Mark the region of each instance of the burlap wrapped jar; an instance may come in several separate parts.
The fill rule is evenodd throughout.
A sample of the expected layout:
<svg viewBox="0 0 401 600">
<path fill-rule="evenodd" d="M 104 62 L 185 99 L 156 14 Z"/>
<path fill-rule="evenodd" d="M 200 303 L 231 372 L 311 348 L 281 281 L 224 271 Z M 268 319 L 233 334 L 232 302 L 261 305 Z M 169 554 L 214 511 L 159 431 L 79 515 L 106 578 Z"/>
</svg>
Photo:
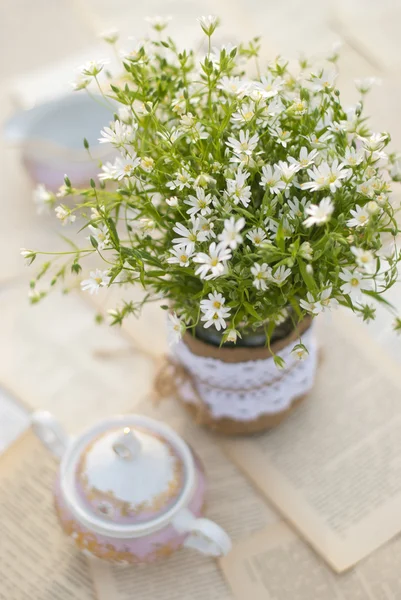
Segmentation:
<svg viewBox="0 0 401 600">
<path fill-rule="evenodd" d="M 171 347 L 169 359 L 169 369 L 160 373 L 156 383 L 159 389 L 166 388 L 167 381 L 174 381 L 174 394 L 191 414 L 197 422 L 217 432 L 230 435 L 254 433 L 276 426 L 297 406 L 313 386 L 317 363 L 317 350 L 310 319 L 304 319 L 288 336 L 273 343 L 270 350 L 266 347 L 219 347 L 206 343 L 186 332 L 181 341 Z M 310 353 L 301 362 L 291 351 L 300 337 Z M 286 363 L 284 369 L 278 369 L 273 360 L 272 354 L 280 355 Z"/>
</svg>

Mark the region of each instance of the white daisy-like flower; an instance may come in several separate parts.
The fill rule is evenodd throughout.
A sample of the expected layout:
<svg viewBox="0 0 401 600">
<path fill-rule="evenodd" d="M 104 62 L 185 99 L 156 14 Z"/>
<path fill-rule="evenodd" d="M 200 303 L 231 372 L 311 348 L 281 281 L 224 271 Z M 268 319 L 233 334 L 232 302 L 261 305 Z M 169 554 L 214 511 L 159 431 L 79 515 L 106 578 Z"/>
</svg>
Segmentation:
<svg viewBox="0 0 401 600">
<path fill-rule="evenodd" d="M 240 232 L 245 226 L 245 219 L 241 217 L 237 220 L 233 217 L 224 221 L 224 229 L 222 233 L 218 235 L 218 239 L 225 245 L 229 247 L 234 250 L 238 245 L 242 243 L 243 238 Z"/>
<path fill-rule="evenodd" d="M 371 283 L 369 280 L 363 279 L 363 275 L 357 270 L 352 271 L 344 267 L 339 276 L 344 282 L 341 287 L 342 292 L 350 296 L 353 300 L 357 301 L 361 299 L 363 290 L 367 290 L 371 289 Z"/>
<path fill-rule="evenodd" d="M 79 68 L 82 77 L 96 77 L 103 69 L 105 65 L 110 62 L 107 60 L 98 60 L 96 61 L 89 61 L 80 67 Z"/>
<path fill-rule="evenodd" d="M 334 205 L 330 197 L 324 197 L 318 205 L 312 204 L 306 208 L 306 213 L 310 216 L 302 223 L 307 227 L 311 227 L 314 225 L 321 225 L 329 221 L 334 210 Z"/>
<path fill-rule="evenodd" d="M 200 266 L 196 269 L 195 274 L 200 276 L 203 279 L 209 280 L 220 276 L 226 272 L 226 262 L 232 257 L 231 250 L 221 243 L 217 244 L 213 241 L 209 247 L 209 251 L 207 254 L 202 252 L 196 254 L 193 259 L 195 263 L 200 263 Z"/>
<path fill-rule="evenodd" d="M 343 179 L 347 178 L 351 172 L 350 170 L 345 168 L 343 163 L 340 163 L 336 158 L 330 166 L 327 162 L 320 163 L 319 167 L 314 166 L 313 169 L 308 169 L 307 173 L 311 177 L 312 181 L 301 184 L 301 189 L 309 189 L 312 191 L 316 191 L 328 187 L 333 194 L 336 190 L 336 189 L 341 187 Z"/>
<path fill-rule="evenodd" d="M 173 231 L 181 237 L 173 239 L 173 244 L 182 246 L 186 246 L 190 245 L 194 247 L 197 242 L 202 242 L 208 240 L 208 234 L 201 229 L 201 223 L 200 218 L 194 218 L 191 222 L 191 227 L 189 228 L 182 224 L 183 223 L 178 223 L 173 227 Z"/>
<path fill-rule="evenodd" d="M 381 85 L 381 79 L 374 77 L 366 77 L 368 78 L 361 79 L 357 79 L 355 80 L 355 84 L 357 89 L 361 94 L 365 94 L 369 92 L 374 85 Z"/>
<path fill-rule="evenodd" d="M 91 82 L 91 79 L 87 77 L 82 77 L 82 75 L 77 75 L 79 76 L 75 79 L 76 80 L 71 82 L 71 86 L 73 91 L 79 91 L 87 88 Z"/>
<path fill-rule="evenodd" d="M 365 207 L 356 206 L 354 210 L 350 210 L 350 213 L 353 217 L 347 221 L 347 227 L 361 227 L 366 226 L 369 221 L 370 215 Z"/>
<path fill-rule="evenodd" d="M 308 352 L 306 348 L 301 344 L 296 344 L 291 351 L 291 356 L 300 361 L 301 361 L 305 360 L 309 353 Z"/>
<path fill-rule="evenodd" d="M 217 86 L 217 88 L 229 94 L 236 94 L 240 92 L 243 88 L 245 82 L 237 76 L 227 77 L 229 76 L 223 76 Z"/>
<path fill-rule="evenodd" d="M 99 143 L 109 143 L 116 147 L 121 147 L 126 144 L 130 144 L 134 140 L 135 132 L 137 125 L 133 126 L 125 124 L 118 120 L 111 123 L 110 127 L 105 127 L 101 132 L 101 138 L 98 139 Z"/>
<path fill-rule="evenodd" d="M 357 186 L 357 191 L 361 194 L 368 197 L 373 197 L 375 193 L 373 186 L 373 179 L 369 179 L 369 180 L 363 182 Z"/>
<path fill-rule="evenodd" d="M 323 308 L 320 302 L 320 301 L 315 299 L 311 292 L 307 292 L 306 299 L 307 300 L 301 299 L 300 302 L 300 306 L 307 312 L 315 316 L 322 312 Z"/>
<path fill-rule="evenodd" d="M 373 133 L 369 138 L 360 138 L 366 151 L 370 153 L 371 152 L 379 152 L 384 148 L 385 144 L 388 139 L 388 134 Z"/>
<path fill-rule="evenodd" d="M 208 299 L 205 299 L 200 302 L 200 307 L 204 317 L 202 320 L 209 321 L 211 318 L 213 321 L 216 314 L 224 319 L 230 316 L 230 309 L 224 306 L 225 302 L 225 298 L 221 293 L 213 292 L 208 295 Z M 224 324 L 224 328 L 226 327 Z"/>
<path fill-rule="evenodd" d="M 304 215 L 306 210 L 310 204 L 310 203 L 306 198 L 302 198 L 300 201 L 295 195 L 292 199 L 288 199 L 287 203 L 290 210 L 289 214 L 291 218 L 302 218 Z"/>
<path fill-rule="evenodd" d="M 226 340 L 227 342 L 236 343 L 239 335 L 240 338 L 241 337 L 237 331 L 237 330 L 234 329 L 232 328 L 228 330 L 226 336 Z"/>
<path fill-rule="evenodd" d="M 171 196 L 170 198 L 166 198 L 166 204 L 170 206 L 171 207 L 177 207 L 178 205 L 178 198 L 175 196 Z"/>
<path fill-rule="evenodd" d="M 338 74 L 334 69 L 323 69 L 319 75 L 313 74 L 311 75 L 312 89 L 315 91 L 331 91 L 334 87 Z"/>
<path fill-rule="evenodd" d="M 213 230 L 214 228 L 214 224 L 212 220 L 208 220 L 207 218 L 200 216 L 199 219 L 199 226 L 203 236 L 204 236 L 205 241 L 206 240 L 217 237 Z"/>
<path fill-rule="evenodd" d="M 110 237 L 109 232 L 106 226 L 104 225 L 96 227 L 89 225 L 89 229 L 91 233 L 90 237 L 87 238 L 89 241 L 92 236 L 94 238 L 97 244 L 97 249 L 101 250 L 110 245 Z"/>
<path fill-rule="evenodd" d="M 33 195 L 33 200 L 38 214 L 41 214 L 45 212 L 48 212 L 50 208 L 54 205 L 55 199 L 54 194 L 47 190 L 43 184 L 38 184 L 34 190 Z"/>
<path fill-rule="evenodd" d="M 185 325 L 181 319 L 177 316 L 178 315 L 174 312 L 168 314 L 168 322 L 167 320 L 169 344 L 173 344 L 178 343 L 181 339 L 186 329 Z"/>
<path fill-rule="evenodd" d="M 277 95 L 284 85 L 284 81 L 280 76 L 276 77 L 270 72 L 268 74 L 261 77 L 260 82 L 257 82 L 257 88 L 261 90 L 264 98 L 268 99 L 273 97 Z"/>
<path fill-rule="evenodd" d="M 210 193 L 206 195 L 204 189 L 200 187 L 196 187 L 195 190 L 196 196 L 189 195 L 187 200 L 184 200 L 185 204 L 189 205 L 191 208 L 187 210 L 188 214 L 193 215 L 199 213 L 203 216 L 207 215 L 211 213 L 211 209 L 210 205 L 212 202 L 212 197 Z"/>
<path fill-rule="evenodd" d="M 347 147 L 345 153 L 344 159 L 343 161 L 345 165 L 352 167 L 358 166 L 363 160 L 364 158 L 364 152 L 361 148 L 357 150 L 355 148 L 351 147 Z"/>
<path fill-rule="evenodd" d="M 239 130 L 239 140 L 233 137 L 229 137 L 226 145 L 231 148 L 234 153 L 239 156 L 246 155 L 251 156 L 256 147 L 259 140 L 259 135 L 256 133 L 250 137 L 250 133 L 247 129 L 244 133 L 244 130 Z"/>
<path fill-rule="evenodd" d="M 268 287 L 267 282 L 271 275 L 271 269 L 267 263 L 260 264 L 256 263 L 255 265 L 251 267 L 251 274 L 254 276 L 253 285 L 257 290 L 265 291 Z"/>
<path fill-rule="evenodd" d="M 323 309 L 323 310 L 328 309 L 330 310 L 338 307 L 338 302 L 335 298 L 331 297 L 332 291 L 332 285 L 329 284 L 321 293 L 320 296 L 319 301 Z"/>
<path fill-rule="evenodd" d="M 249 231 L 246 236 L 256 247 L 260 247 L 263 242 L 268 238 L 262 228 L 258 227 L 260 228 L 255 228 Z"/>
<path fill-rule="evenodd" d="M 284 161 L 279 161 L 277 165 L 275 165 L 280 173 L 281 178 L 285 184 L 289 184 L 292 180 L 299 169 L 299 166 L 295 164 L 290 164 Z"/>
<path fill-rule="evenodd" d="M 367 273 L 371 274 L 375 273 L 376 269 L 376 260 L 372 251 L 359 248 L 352 246 L 351 251 L 354 255 L 358 266 Z"/>
<path fill-rule="evenodd" d="M 186 246 L 178 245 L 169 251 L 173 255 L 166 260 L 170 264 L 177 264 L 182 267 L 186 267 L 190 265 L 190 260 L 193 254 L 193 244 L 189 244 Z"/>
<path fill-rule="evenodd" d="M 178 189 L 182 191 L 185 188 L 189 188 L 193 182 L 193 179 L 190 174 L 187 168 L 183 167 L 182 169 L 175 174 L 175 179 L 172 181 L 167 183 L 167 187 L 173 190 Z"/>
<path fill-rule="evenodd" d="M 152 157 L 146 156 L 148 157 L 143 157 L 140 161 L 140 165 L 143 170 L 149 173 L 150 172 L 153 170 L 154 166 L 154 160 Z"/>
<path fill-rule="evenodd" d="M 108 30 L 100 33 L 99 36 L 102 39 L 106 42 L 110 44 L 114 44 L 118 41 L 119 37 L 119 32 L 118 30 L 113 28 L 113 29 Z"/>
<path fill-rule="evenodd" d="M 76 215 L 73 214 L 69 208 L 62 205 L 60 205 L 55 208 L 56 217 L 61 221 L 62 225 L 66 225 L 72 223 L 76 220 Z"/>
<path fill-rule="evenodd" d="M 277 166 L 272 167 L 271 165 L 264 165 L 262 168 L 262 176 L 260 181 L 260 185 L 264 187 L 269 189 L 272 194 L 277 194 L 281 192 L 286 186 L 285 182 L 281 180 L 281 173 Z"/>
<path fill-rule="evenodd" d="M 280 285 L 284 283 L 287 278 L 291 275 L 291 269 L 287 268 L 286 269 L 284 265 L 279 266 L 274 272 L 271 272 L 269 279 L 274 283 L 278 285 Z"/>
<path fill-rule="evenodd" d="M 227 189 L 225 193 L 226 196 L 232 199 L 235 204 L 242 203 L 245 208 L 249 205 L 251 198 L 251 187 L 246 185 L 246 181 L 250 174 L 246 171 L 242 171 L 242 167 L 239 167 L 235 175 L 235 179 L 227 179 Z"/>
<path fill-rule="evenodd" d="M 282 128 L 278 126 L 276 128 L 271 130 L 271 132 L 272 136 L 276 137 L 279 143 L 286 149 L 287 145 L 291 140 L 291 132 L 287 130 L 282 130 Z"/>
<path fill-rule="evenodd" d="M 256 112 L 255 103 L 251 101 L 250 103 L 244 103 L 239 107 L 238 111 L 232 114 L 231 121 L 235 124 L 239 125 L 243 125 L 247 124 L 251 122 L 255 116 Z"/>
<path fill-rule="evenodd" d="M 101 165 L 102 172 L 98 174 L 98 176 L 99 180 L 103 181 L 110 180 L 114 180 L 115 178 L 115 167 L 114 163 L 109 162 L 105 162 L 107 163 Z"/>
<path fill-rule="evenodd" d="M 202 316 L 201 321 L 205 322 L 203 326 L 204 328 L 208 328 L 213 325 L 219 331 L 222 329 L 226 329 L 227 325 L 226 320 L 230 315 L 230 309 L 224 306 L 220 311 L 212 313 L 210 312 Z"/>
<path fill-rule="evenodd" d="M 314 163 L 316 158 L 318 157 L 318 150 L 314 149 L 309 152 L 307 148 L 303 146 L 300 151 L 299 158 L 297 159 L 293 157 L 288 157 L 288 163 L 296 165 L 300 169 L 306 168 Z"/>
<path fill-rule="evenodd" d="M 88 279 L 81 281 L 81 289 L 84 291 L 88 291 L 92 296 L 95 292 L 97 294 L 101 287 L 106 287 L 109 285 L 111 278 L 108 271 L 103 271 L 99 269 L 95 269 L 97 270 L 90 272 L 90 276 Z"/>
<path fill-rule="evenodd" d="M 133 177 L 135 170 L 142 160 L 137 156 L 135 151 L 132 151 L 130 156 L 126 156 L 125 158 L 117 157 L 113 166 L 113 175 L 115 179 L 120 180 L 126 177 Z"/>
<path fill-rule="evenodd" d="M 155 30 L 160 32 L 164 30 L 168 25 L 172 18 L 171 16 L 154 16 L 150 17 L 145 17 L 145 21 L 147 21 Z"/>
<path fill-rule="evenodd" d="M 206 35 L 211 36 L 215 30 L 219 22 L 218 17 L 214 15 L 210 15 L 206 16 L 202 16 L 198 18 L 198 22 L 200 23 L 202 29 Z"/>
</svg>

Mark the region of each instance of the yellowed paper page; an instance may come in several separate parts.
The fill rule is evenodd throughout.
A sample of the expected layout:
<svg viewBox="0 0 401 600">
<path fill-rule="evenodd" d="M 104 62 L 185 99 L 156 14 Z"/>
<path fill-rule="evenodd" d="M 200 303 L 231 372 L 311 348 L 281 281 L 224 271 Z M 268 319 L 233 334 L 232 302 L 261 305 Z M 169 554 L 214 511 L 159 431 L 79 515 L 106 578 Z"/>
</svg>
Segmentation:
<svg viewBox="0 0 401 600">
<path fill-rule="evenodd" d="M 354 569 L 342 574 L 336 574 L 284 523 L 277 523 L 237 543 L 229 555 L 220 560 L 220 564 L 236 600 L 394 600 L 401 597 L 401 579 L 398 574 L 401 554 L 401 539 L 385 545 Z"/>
<path fill-rule="evenodd" d="M 57 522 L 53 508 L 53 490 L 58 464 L 29 430 L 0 457 L 0 600 L 93 600 L 94 594 L 86 559 L 76 551 L 73 545 L 62 532 Z"/>
<path fill-rule="evenodd" d="M 192 550 L 183 548 L 167 560 L 141 567 L 118 567 L 92 562 L 90 566 L 97 594 L 99 600 L 232 600 L 232 596 L 215 559 L 203 556 Z M 232 463 L 228 462 L 213 437 L 194 425 L 169 401 L 155 409 L 149 406 L 141 406 L 141 411 L 166 420 L 190 443 L 202 460 L 206 470 L 207 477 L 206 516 L 223 526 L 234 540 L 239 539 L 265 527 L 267 523 L 277 522 L 277 516 L 271 511 L 252 487 Z"/>
<path fill-rule="evenodd" d="M 377 348 L 363 328 L 350 319 L 337 314 L 321 322 L 322 359 L 314 391 L 292 416 L 278 428 L 266 434 L 252 438 L 221 441 L 225 451 L 262 492 L 328 562 L 337 571 L 342 571 L 352 566 L 401 531 L 401 370 Z"/>
</svg>

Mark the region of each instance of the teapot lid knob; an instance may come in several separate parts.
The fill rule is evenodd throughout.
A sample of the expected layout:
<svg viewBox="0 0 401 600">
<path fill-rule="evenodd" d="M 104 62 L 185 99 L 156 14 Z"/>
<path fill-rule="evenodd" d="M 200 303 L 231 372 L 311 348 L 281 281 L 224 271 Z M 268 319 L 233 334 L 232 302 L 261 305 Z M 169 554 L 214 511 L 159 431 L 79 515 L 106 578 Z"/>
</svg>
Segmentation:
<svg viewBox="0 0 401 600">
<path fill-rule="evenodd" d="M 123 460 L 131 461 L 138 456 L 141 450 L 141 444 L 138 438 L 130 427 L 125 427 L 122 434 L 117 438 L 113 444 L 113 449 L 116 455 Z"/>
</svg>

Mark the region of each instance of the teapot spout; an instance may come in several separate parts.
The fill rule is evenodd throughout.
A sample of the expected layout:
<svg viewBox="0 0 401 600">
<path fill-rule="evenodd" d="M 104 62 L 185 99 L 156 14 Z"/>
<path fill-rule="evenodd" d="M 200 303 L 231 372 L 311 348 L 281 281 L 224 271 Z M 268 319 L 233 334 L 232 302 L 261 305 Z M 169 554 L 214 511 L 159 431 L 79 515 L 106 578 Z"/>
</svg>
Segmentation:
<svg viewBox="0 0 401 600">
<path fill-rule="evenodd" d="M 60 460 L 69 444 L 69 438 L 59 422 L 47 411 L 41 411 L 33 413 L 31 420 L 32 427 L 34 432 L 47 448 Z"/>
</svg>

